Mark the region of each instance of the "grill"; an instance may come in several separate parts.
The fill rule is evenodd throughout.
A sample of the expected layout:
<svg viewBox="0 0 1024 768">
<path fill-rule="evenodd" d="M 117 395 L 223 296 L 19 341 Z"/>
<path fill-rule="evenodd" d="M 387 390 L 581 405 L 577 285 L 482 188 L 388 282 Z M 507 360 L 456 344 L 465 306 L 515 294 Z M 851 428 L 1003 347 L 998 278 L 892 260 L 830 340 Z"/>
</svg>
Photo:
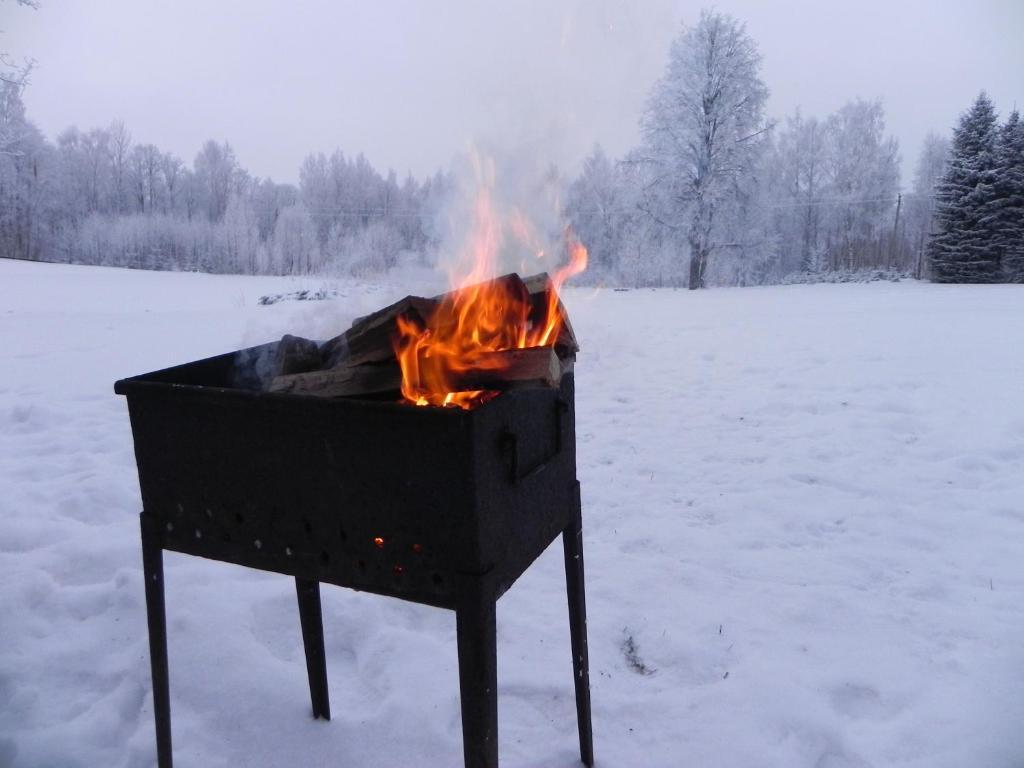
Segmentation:
<svg viewBox="0 0 1024 768">
<path fill-rule="evenodd" d="M 330 718 L 319 584 L 332 584 L 456 611 L 465 767 L 495 768 L 498 764 L 495 602 L 559 534 L 563 539 L 580 752 L 583 763 L 593 765 L 579 487 L 576 477 L 574 378 L 566 372 L 558 389 L 536 387 L 511 390 L 472 410 L 432 408 L 365 399 L 332 399 L 265 392 L 268 362 L 276 356 L 273 343 L 118 381 L 114 391 L 127 397 L 142 495 L 141 529 L 159 767 L 172 768 L 172 758 L 162 551 L 169 550 L 294 576 L 314 717 Z"/>
</svg>

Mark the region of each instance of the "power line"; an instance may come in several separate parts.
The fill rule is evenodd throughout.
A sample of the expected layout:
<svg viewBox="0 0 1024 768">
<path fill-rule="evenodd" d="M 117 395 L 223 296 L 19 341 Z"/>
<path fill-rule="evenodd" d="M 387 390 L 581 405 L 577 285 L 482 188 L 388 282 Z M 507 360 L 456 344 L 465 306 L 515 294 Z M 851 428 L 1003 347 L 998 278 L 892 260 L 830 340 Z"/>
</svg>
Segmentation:
<svg viewBox="0 0 1024 768">
<path fill-rule="evenodd" d="M 424 218 L 432 214 L 413 211 L 400 211 L 384 209 L 316 208 L 307 208 L 303 207 L 306 214 L 313 217 L 350 218 L 384 217 L 391 218 Z M 791 201 L 763 204 L 756 206 L 763 209 L 806 208 L 833 206 L 889 204 L 895 207 L 897 200 L 897 196 L 876 198 L 825 198 L 806 201 Z M 573 212 L 578 215 L 623 216 L 644 213 L 640 208 L 610 209 L 586 209 Z M 903 199 L 929 201 L 937 199 L 935 194 L 902 193 Z M 252 208 L 251 210 L 259 215 L 267 215 L 279 213 L 285 206 L 274 208 Z"/>
</svg>

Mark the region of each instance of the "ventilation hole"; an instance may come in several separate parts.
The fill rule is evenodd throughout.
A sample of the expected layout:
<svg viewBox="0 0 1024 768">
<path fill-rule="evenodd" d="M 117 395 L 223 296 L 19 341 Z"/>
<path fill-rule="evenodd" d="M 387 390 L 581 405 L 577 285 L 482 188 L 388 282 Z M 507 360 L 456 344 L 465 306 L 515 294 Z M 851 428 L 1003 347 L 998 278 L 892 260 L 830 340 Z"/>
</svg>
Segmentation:
<svg viewBox="0 0 1024 768">
<path fill-rule="evenodd" d="M 205 514 L 207 518 L 212 520 L 213 518 L 213 512 L 210 508 L 206 508 L 205 510 Z"/>
<path fill-rule="evenodd" d="M 303 526 L 304 530 L 307 535 L 312 535 L 313 529 L 311 522 L 307 519 L 303 519 Z"/>
<path fill-rule="evenodd" d="M 262 548 L 262 543 L 260 539 L 255 539 L 254 542 L 254 547 L 258 550 Z"/>
<path fill-rule="evenodd" d="M 323 566 L 328 566 L 330 562 L 330 556 L 328 552 L 322 551 L 320 554 L 320 561 Z"/>
<path fill-rule="evenodd" d="M 246 521 L 245 520 L 244 516 L 240 513 L 236 513 L 234 517 L 236 523 L 238 524 L 242 524 Z"/>
<path fill-rule="evenodd" d="M 435 586 L 441 586 L 443 582 L 442 576 L 438 573 L 434 573 L 432 576 L 432 581 Z"/>
<path fill-rule="evenodd" d="M 172 522 L 167 522 L 166 525 L 166 529 L 168 532 L 172 532 L 174 530 L 174 526 Z"/>
<path fill-rule="evenodd" d="M 286 546 L 284 550 L 285 555 L 289 557 L 291 557 L 293 553 L 293 551 L 291 548 Z"/>
<path fill-rule="evenodd" d="M 197 527 L 194 531 L 194 535 L 196 539 L 201 539 L 202 537 L 202 531 L 198 528 Z"/>
</svg>

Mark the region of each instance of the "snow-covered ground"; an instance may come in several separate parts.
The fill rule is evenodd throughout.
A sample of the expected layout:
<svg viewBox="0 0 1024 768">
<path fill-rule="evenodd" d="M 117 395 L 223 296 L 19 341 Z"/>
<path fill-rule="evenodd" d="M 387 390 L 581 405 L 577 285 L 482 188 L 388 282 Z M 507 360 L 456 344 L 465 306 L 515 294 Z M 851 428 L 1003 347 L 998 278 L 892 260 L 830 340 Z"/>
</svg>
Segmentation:
<svg viewBox="0 0 1024 768">
<path fill-rule="evenodd" d="M 1024 766 L 1024 286 L 938 286 L 902 283 L 674 292 L 568 290 L 567 301 L 583 347 L 577 367 L 579 471 L 583 494 L 595 741 L 598 766 L 624 768 L 686 766 L 815 768 Z M 111 392 L 114 379 L 298 332 L 323 337 L 416 286 L 152 273 L 0 261 L 0 768 L 97 768 L 152 766 L 155 758 L 137 516 L 140 504 L 126 405 Z M 288 578 L 167 554 L 171 685 L 176 766 L 203 768 L 227 766 L 456 766 L 462 760 L 454 618 L 450 613 L 328 587 L 323 592 L 333 722 L 312 721 L 292 582 Z M 578 764 L 561 550 L 556 544 L 499 603 L 500 744 L 503 767 L 566 768 Z M 322 287 L 338 289 L 336 300 L 258 306 L 259 295 Z"/>
</svg>

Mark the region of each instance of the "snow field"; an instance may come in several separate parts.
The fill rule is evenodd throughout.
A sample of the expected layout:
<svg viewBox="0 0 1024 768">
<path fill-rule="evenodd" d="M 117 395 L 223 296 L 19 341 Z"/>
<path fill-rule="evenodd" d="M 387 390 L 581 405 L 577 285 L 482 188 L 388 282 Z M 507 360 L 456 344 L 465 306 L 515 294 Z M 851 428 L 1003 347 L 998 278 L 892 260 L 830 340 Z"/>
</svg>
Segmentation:
<svg viewBox="0 0 1024 768">
<path fill-rule="evenodd" d="M 1019 286 L 938 286 L 904 283 L 731 289 L 702 292 L 569 290 L 565 298 L 583 348 L 577 364 L 578 459 L 583 495 L 595 750 L 600 767 L 775 766 L 813 768 L 1019 766 L 1024 752 L 1024 564 L 1024 290 Z M 82 768 L 155 765 L 137 515 L 140 504 L 126 407 L 111 391 L 114 379 L 294 333 L 326 338 L 360 315 L 424 285 L 422 274 L 375 285 L 353 282 L 154 273 L 0 261 L 0 768 Z M 333 722 L 311 720 L 293 583 L 288 578 L 167 553 L 165 557 L 175 758 L 179 767 L 459 765 L 461 749 L 454 618 L 450 613 L 331 587 L 322 589 Z M 561 547 L 555 544 L 498 604 L 501 763 L 512 768 L 567 768 L 578 764 Z M 257 305 L 258 296 L 328 285 L 342 294 L 337 300 Z"/>
</svg>

